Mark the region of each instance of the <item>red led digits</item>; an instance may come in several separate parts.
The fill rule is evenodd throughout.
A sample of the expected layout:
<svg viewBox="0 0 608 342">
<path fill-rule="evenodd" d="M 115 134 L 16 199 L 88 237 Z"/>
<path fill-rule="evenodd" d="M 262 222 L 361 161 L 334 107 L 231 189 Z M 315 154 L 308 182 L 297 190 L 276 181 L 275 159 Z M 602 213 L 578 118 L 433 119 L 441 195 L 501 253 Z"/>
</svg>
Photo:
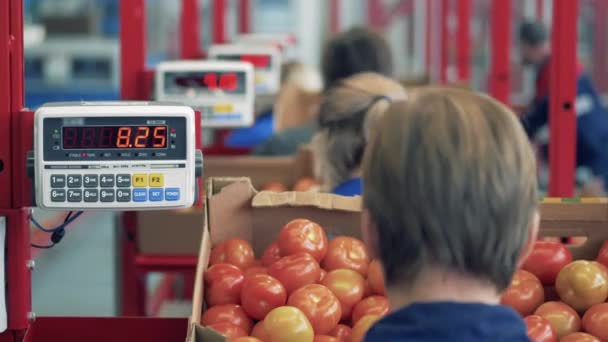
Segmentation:
<svg viewBox="0 0 608 342">
<path fill-rule="evenodd" d="M 82 134 L 81 143 L 80 145 L 84 148 L 91 148 L 95 147 L 96 128 L 92 127 L 85 127 Z"/>
<path fill-rule="evenodd" d="M 63 147 L 66 148 L 74 148 L 76 147 L 77 135 L 77 128 L 73 127 L 68 127 L 63 129 Z"/>
<path fill-rule="evenodd" d="M 167 144 L 167 126 L 80 126 L 76 127 L 63 127 L 63 135 L 62 140 L 64 149 L 111 149 L 116 148 L 120 149 L 127 148 L 165 148 Z"/>
<path fill-rule="evenodd" d="M 217 74 L 215 73 L 206 73 L 203 78 L 203 82 L 206 87 L 210 90 L 212 91 L 217 89 L 218 80 L 217 79 Z"/>
<path fill-rule="evenodd" d="M 223 75 L 222 75 L 220 79 L 220 87 L 222 90 L 229 91 L 233 91 L 237 90 L 238 86 L 237 74 L 233 73 L 227 73 Z"/>
<path fill-rule="evenodd" d="M 255 68 L 264 68 L 268 67 L 270 60 L 270 56 L 264 55 L 242 55 L 240 60 L 251 63 Z"/>
<path fill-rule="evenodd" d="M 166 143 L 167 127 L 165 126 L 159 126 L 154 128 L 153 134 L 153 138 L 154 138 L 152 147 L 155 148 L 162 148 L 166 147 Z"/>
<path fill-rule="evenodd" d="M 128 148 L 132 129 L 129 127 L 120 127 L 118 130 L 118 135 L 116 141 L 116 147 L 121 148 Z"/>
<path fill-rule="evenodd" d="M 150 128 L 145 126 L 143 127 L 138 127 L 137 130 L 137 135 L 135 139 L 134 146 L 134 147 L 139 148 L 144 148 L 146 147 L 150 132 Z"/>
<path fill-rule="evenodd" d="M 103 148 L 109 148 L 114 147 L 113 144 L 114 129 L 111 127 L 102 127 L 101 130 L 99 137 L 98 147 Z"/>
</svg>

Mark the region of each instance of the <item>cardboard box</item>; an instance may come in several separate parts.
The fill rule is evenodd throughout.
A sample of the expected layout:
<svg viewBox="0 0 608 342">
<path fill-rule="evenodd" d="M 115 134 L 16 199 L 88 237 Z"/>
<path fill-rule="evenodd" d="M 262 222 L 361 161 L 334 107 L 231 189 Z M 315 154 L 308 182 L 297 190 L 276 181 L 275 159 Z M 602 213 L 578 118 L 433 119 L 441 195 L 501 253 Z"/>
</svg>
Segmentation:
<svg viewBox="0 0 608 342">
<path fill-rule="evenodd" d="M 261 256 L 262 252 L 277 236 L 284 224 L 295 218 L 307 218 L 320 224 L 330 235 L 348 235 L 361 238 L 360 219 L 361 197 L 343 197 L 331 194 L 287 192 L 283 193 L 257 192 L 248 178 L 210 178 L 207 183 L 206 216 L 196 274 L 193 301 L 193 309 L 190 321 L 187 342 L 225 341 L 223 337 L 199 324 L 202 315 L 204 295 L 203 275 L 207 267 L 212 246 L 227 239 L 237 237 L 250 241 L 257 256 Z"/>
<path fill-rule="evenodd" d="M 187 210 L 169 211 L 146 211 L 138 212 L 137 231 L 137 242 L 140 253 L 145 254 L 198 255 L 203 224 L 203 208 L 192 208 Z M 259 189 L 271 181 L 279 181 L 290 189 L 300 177 L 313 177 L 313 162 L 311 149 L 303 147 L 296 156 L 277 157 L 232 156 L 228 157 L 212 156 L 204 158 L 204 175 L 206 179 L 213 177 L 248 177 L 255 188 Z"/>
</svg>

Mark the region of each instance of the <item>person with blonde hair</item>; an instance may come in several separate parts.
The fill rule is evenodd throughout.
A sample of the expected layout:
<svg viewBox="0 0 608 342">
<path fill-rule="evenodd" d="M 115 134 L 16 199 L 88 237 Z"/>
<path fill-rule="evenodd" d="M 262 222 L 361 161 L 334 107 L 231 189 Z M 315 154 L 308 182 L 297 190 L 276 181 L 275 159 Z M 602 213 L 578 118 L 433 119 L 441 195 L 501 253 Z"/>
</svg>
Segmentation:
<svg viewBox="0 0 608 342">
<path fill-rule="evenodd" d="M 342 80 L 329 89 L 321 105 L 318 120 L 318 131 L 313 140 L 313 151 L 315 158 L 317 176 L 323 185 L 325 190 L 341 195 L 350 196 L 361 194 L 360 166 L 365 148 L 370 137 L 376 129 L 377 122 L 381 117 L 392 101 L 406 100 L 406 90 L 396 81 L 375 73 L 361 73 Z"/>
<path fill-rule="evenodd" d="M 408 92 L 408 101 L 394 103 L 379 120 L 365 153 L 362 174 L 364 188 L 362 222 L 363 236 L 370 253 L 381 262 L 392 312 L 374 324 L 367 333 L 365 341 L 430 341 L 471 342 L 482 341 L 529 342 L 522 318 L 511 308 L 499 305 L 501 293 L 509 286 L 514 273 L 531 250 L 538 233 L 537 188 L 535 157 L 525 132 L 516 115 L 504 105 L 487 96 L 463 89 L 435 87 Z"/>
</svg>

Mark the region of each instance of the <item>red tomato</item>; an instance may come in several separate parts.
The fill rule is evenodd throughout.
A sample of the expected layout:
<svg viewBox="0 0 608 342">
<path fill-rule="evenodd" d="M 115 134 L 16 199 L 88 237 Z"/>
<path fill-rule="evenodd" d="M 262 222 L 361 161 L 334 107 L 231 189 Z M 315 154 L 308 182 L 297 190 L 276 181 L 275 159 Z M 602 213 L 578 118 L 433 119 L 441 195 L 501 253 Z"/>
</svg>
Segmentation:
<svg viewBox="0 0 608 342">
<path fill-rule="evenodd" d="M 306 316 L 312 325 L 315 333 L 322 334 L 328 333 L 337 326 L 340 320 L 342 315 L 340 303 L 334 294 L 325 286 L 317 284 L 310 284 L 302 287 L 293 292 L 289 297 L 287 304 L 301 310 Z"/>
<path fill-rule="evenodd" d="M 203 313 L 201 324 L 207 326 L 217 323 L 225 322 L 230 323 L 239 327 L 246 331 L 248 335 L 251 331 L 253 324 L 252 320 L 247 315 L 240 305 L 226 304 L 211 307 Z"/>
<path fill-rule="evenodd" d="M 351 317 L 352 309 L 363 297 L 365 286 L 365 280 L 360 274 L 352 270 L 346 269 L 339 269 L 327 273 L 322 283 L 334 293 L 340 302 L 342 307 L 342 320 L 345 320 Z"/>
<path fill-rule="evenodd" d="M 205 291 L 205 298 L 208 306 L 227 304 L 240 304 L 240 295 L 244 280 L 244 274 L 239 268 L 233 265 L 220 263 L 212 266 L 204 273 L 204 281 L 206 286 Z"/>
<path fill-rule="evenodd" d="M 379 260 L 373 260 L 369 265 L 367 279 L 368 284 L 372 292 L 379 295 L 385 295 L 385 290 L 383 270 L 382 265 Z"/>
<path fill-rule="evenodd" d="M 386 297 L 382 296 L 372 296 L 365 298 L 355 305 L 352 314 L 352 319 L 351 319 L 353 326 L 363 316 L 372 314 L 377 315 L 381 317 L 387 314 L 390 310 L 389 302 Z"/>
<path fill-rule="evenodd" d="M 221 322 L 206 326 L 212 329 L 229 339 L 232 339 L 240 337 L 245 337 L 248 335 L 241 327 L 225 322 Z"/>
<path fill-rule="evenodd" d="M 264 342 L 269 341 L 269 336 L 266 330 L 264 325 L 264 321 L 262 320 L 255 324 L 255 325 L 252 330 L 251 335 L 253 337 L 255 337 L 259 339 Z"/>
<path fill-rule="evenodd" d="M 350 339 L 351 342 L 363 342 L 368 331 L 373 325 L 377 321 L 381 318 L 379 317 L 381 316 L 371 315 L 364 316 L 354 325 Z"/>
<path fill-rule="evenodd" d="M 258 338 L 249 336 L 245 337 L 239 337 L 235 339 L 231 339 L 230 342 L 265 342 Z"/>
<path fill-rule="evenodd" d="M 296 182 L 293 187 L 293 191 L 304 192 L 317 190 L 320 185 L 314 178 L 310 177 L 303 177 L 299 179 Z"/>
<path fill-rule="evenodd" d="M 262 262 L 263 261 L 259 259 L 255 259 L 251 265 L 250 265 L 248 269 L 252 267 L 262 267 L 264 266 Z"/>
<path fill-rule="evenodd" d="M 579 312 L 583 312 L 591 306 L 604 302 L 608 296 L 608 275 L 602 265 L 596 262 L 583 260 L 577 260 L 567 265 L 560 271 L 556 280 L 556 288 L 561 300 Z"/>
<path fill-rule="evenodd" d="M 269 266 L 280 259 L 281 257 L 279 247 L 277 242 L 274 242 L 268 246 L 263 253 L 262 258 L 262 262 L 264 266 Z"/>
<path fill-rule="evenodd" d="M 596 258 L 596 261 L 607 267 L 608 267 L 608 239 L 606 242 L 605 240 L 601 247 Z"/>
<path fill-rule="evenodd" d="M 351 336 L 352 330 L 349 326 L 343 324 L 339 324 L 328 334 L 330 335 L 337 338 L 342 341 L 349 341 Z"/>
<path fill-rule="evenodd" d="M 362 276 L 366 277 L 370 260 L 366 247 L 362 241 L 351 237 L 339 236 L 330 241 L 326 257 L 325 258 L 322 263 L 324 269 L 331 271 L 337 269 L 350 269 L 359 272 Z"/>
<path fill-rule="evenodd" d="M 597 338 L 589 334 L 580 332 L 575 332 L 577 333 L 570 334 L 559 340 L 559 342 L 602 342 Z"/>
<path fill-rule="evenodd" d="M 245 276 L 246 277 L 250 275 L 257 274 L 268 274 L 267 269 L 266 267 L 262 266 L 251 266 L 244 272 Z"/>
<path fill-rule="evenodd" d="M 320 275 L 320 266 L 310 254 L 304 253 L 298 253 L 293 255 L 285 256 L 268 267 L 268 274 L 276 278 L 284 285 L 287 292 L 289 294 L 301 287 L 305 285 L 316 283 Z"/>
<path fill-rule="evenodd" d="M 558 338 L 561 338 L 567 335 L 580 330 L 581 324 L 580 318 L 576 311 L 567 305 L 561 302 L 557 302 L 548 302 L 543 304 L 536 310 L 534 314 L 543 317 L 550 323 Z"/>
<path fill-rule="evenodd" d="M 306 219 L 295 219 L 286 224 L 279 233 L 278 240 L 278 244 L 281 256 L 287 256 L 303 252 L 310 254 L 319 262 L 325 257 L 328 247 L 328 242 L 327 237 L 322 227 L 316 223 Z"/>
<path fill-rule="evenodd" d="M 544 301 L 544 288 L 536 276 L 524 270 L 517 270 L 513 276 L 511 284 L 503 294 L 501 298 L 501 304 L 512 307 L 524 317 L 533 313 Z"/>
<path fill-rule="evenodd" d="M 597 304 L 589 308 L 584 315 L 582 320 L 582 324 L 584 331 L 596 337 L 602 341 L 608 341 L 608 303 L 600 303 L 602 304 Z"/>
<path fill-rule="evenodd" d="M 528 337 L 530 338 L 532 342 L 558 342 L 556 334 L 551 326 L 547 320 L 540 316 L 532 315 L 525 318 L 524 320 L 526 324 Z"/>
<path fill-rule="evenodd" d="M 308 342 L 313 341 L 314 333 L 312 326 L 302 311 L 294 307 L 288 306 L 282 306 L 272 310 L 264 319 L 264 325 L 269 337 L 269 342 L 280 342 L 284 341 L 295 342 Z"/>
<path fill-rule="evenodd" d="M 521 268 L 533 274 L 545 285 L 550 285 L 554 284 L 558 274 L 561 269 L 572 261 L 572 255 L 569 249 L 560 242 L 540 241 L 536 241 L 533 249 L 531 253 L 525 261 Z"/>
<path fill-rule="evenodd" d="M 327 273 L 328 272 L 323 269 L 321 269 L 319 277 L 318 283 L 322 282 L 322 281 L 325 277 Z"/>
<path fill-rule="evenodd" d="M 332 336 L 324 335 L 316 335 L 314 338 L 313 342 L 339 342 L 341 341 L 337 338 Z"/>
<path fill-rule="evenodd" d="M 262 191 L 282 192 L 287 191 L 287 189 L 284 184 L 283 184 L 279 182 L 269 182 L 262 187 Z"/>
<path fill-rule="evenodd" d="M 238 267 L 242 270 L 246 270 L 253 263 L 255 259 L 253 250 L 249 242 L 241 239 L 229 239 L 216 246 L 211 252 L 209 265 L 214 265 L 220 263 L 226 263 L 234 265 Z"/>
<path fill-rule="evenodd" d="M 268 275 L 255 274 L 246 278 L 242 287 L 241 298 L 242 306 L 246 313 L 251 317 L 258 320 L 264 319 L 267 313 L 277 307 L 284 305 L 287 299 L 286 291 L 283 285 L 276 279 Z"/>
</svg>

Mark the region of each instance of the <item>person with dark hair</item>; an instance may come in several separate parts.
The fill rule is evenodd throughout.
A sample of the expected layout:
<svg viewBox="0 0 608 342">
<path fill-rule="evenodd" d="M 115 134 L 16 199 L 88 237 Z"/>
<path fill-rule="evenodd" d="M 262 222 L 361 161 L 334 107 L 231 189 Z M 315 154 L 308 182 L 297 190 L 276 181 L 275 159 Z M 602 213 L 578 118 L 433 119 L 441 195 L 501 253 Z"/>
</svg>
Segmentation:
<svg viewBox="0 0 608 342">
<path fill-rule="evenodd" d="M 393 70 L 392 52 L 388 43 L 380 34 L 367 28 L 357 27 L 335 35 L 325 44 L 322 55 L 321 70 L 325 90 L 330 89 L 340 80 L 362 72 L 374 72 L 387 77 L 392 76 Z M 288 129 L 275 135 L 267 141 L 254 149 L 254 154 L 270 156 L 287 155 L 295 154 L 300 145 L 310 142 L 317 129 L 316 119 L 312 119 L 309 123 Z"/>
<path fill-rule="evenodd" d="M 575 106 L 577 117 L 577 144 L 576 148 L 577 182 L 583 186 L 598 179 L 603 181 L 603 186 L 608 188 L 608 115 L 603 106 L 602 101 L 589 76 L 585 73 L 582 65 L 578 62 L 577 69 L 577 92 Z M 523 60 L 524 64 L 534 66 L 537 70 L 534 99 L 530 107 L 530 111 L 524 114 L 522 118 L 524 125 L 530 137 L 541 146 L 545 157 L 548 155 L 549 131 L 548 127 L 550 62 L 551 50 L 548 29 L 540 22 L 526 22 L 521 25 L 519 35 Z"/>
<path fill-rule="evenodd" d="M 499 304 L 501 295 L 510 284 L 513 275 L 531 251 L 537 236 L 539 221 L 535 156 L 527 137 L 515 114 L 501 103 L 487 96 L 467 90 L 441 86 L 409 91 L 407 100 L 393 103 L 380 119 L 365 151 L 362 170 L 363 192 L 362 231 L 369 253 L 381 263 L 386 289 L 392 312 L 375 323 L 367 333 L 365 341 L 485 342 L 490 341 L 515 342 L 529 342 L 524 321 L 513 309 Z"/>
</svg>

